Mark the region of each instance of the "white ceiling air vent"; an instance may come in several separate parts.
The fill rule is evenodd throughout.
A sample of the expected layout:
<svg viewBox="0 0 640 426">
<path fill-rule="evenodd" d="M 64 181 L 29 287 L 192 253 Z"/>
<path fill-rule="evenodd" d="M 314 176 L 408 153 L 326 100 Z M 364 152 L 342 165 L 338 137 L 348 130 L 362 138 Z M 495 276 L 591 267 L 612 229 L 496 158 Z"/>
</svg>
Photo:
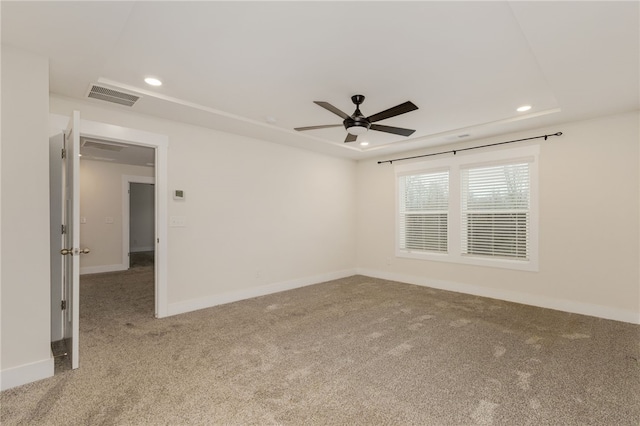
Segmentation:
<svg viewBox="0 0 640 426">
<path fill-rule="evenodd" d="M 134 105 L 141 97 L 134 95 L 118 91 L 93 84 L 92 83 L 86 97 L 97 99 L 130 107 Z"/>
</svg>

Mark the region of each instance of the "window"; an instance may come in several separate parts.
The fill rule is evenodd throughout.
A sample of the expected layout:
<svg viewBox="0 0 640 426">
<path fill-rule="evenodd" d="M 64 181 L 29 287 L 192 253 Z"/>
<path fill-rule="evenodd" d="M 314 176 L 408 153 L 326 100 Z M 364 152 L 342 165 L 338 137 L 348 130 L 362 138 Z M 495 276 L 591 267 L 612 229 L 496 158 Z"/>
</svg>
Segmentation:
<svg viewBox="0 0 640 426">
<path fill-rule="evenodd" d="M 529 163 L 522 163 L 497 166 L 462 169 L 462 254 L 467 255 L 489 256 L 522 259 L 528 260 L 529 203 Z"/>
<path fill-rule="evenodd" d="M 476 154 L 458 155 L 448 158 L 396 166 L 397 184 L 397 256 L 404 257 L 536 271 L 538 267 L 537 262 L 537 161 L 539 148 L 535 146 Z"/>
<path fill-rule="evenodd" d="M 441 172 L 403 176 L 399 179 L 400 187 L 400 245 L 402 249 L 409 251 L 414 250 L 432 252 L 447 252 L 448 193 L 449 173 Z"/>
</svg>

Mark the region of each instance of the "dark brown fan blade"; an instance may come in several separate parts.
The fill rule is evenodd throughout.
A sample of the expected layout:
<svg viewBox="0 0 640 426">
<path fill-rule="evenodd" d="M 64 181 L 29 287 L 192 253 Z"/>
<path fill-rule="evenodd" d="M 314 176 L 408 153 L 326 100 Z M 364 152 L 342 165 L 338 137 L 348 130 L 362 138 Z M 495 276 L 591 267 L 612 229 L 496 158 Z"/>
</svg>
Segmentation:
<svg viewBox="0 0 640 426">
<path fill-rule="evenodd" d="M 339 127 L 343 127 L 343 125 L 341 124 L 336 124 L 334 125 L 326 125 L 312 126 L 295 128 L 293 129 L 297 131 L 302 131 L 327 128 Z"/>
<path fill-rule="evenodd" d="M 370 130 L 374 130 L 384 132 L 405 136 L 409 136 L 415 132 L 415 130 L 395 127 L 376 124 L 372 124 L 370 127 Z"/>
<path fill-rule="evenodd" d="M 355 142 L 357 139 L 357 135 L 355 135 L 348 133 L 346 137 L 344 142 L 346 143 L 351 142 Z"/>
<path fill-rule="evenodd" d="M 316 104 L 330 111 L 344 119 L 348 118 L 350 116 L 345 113 L 327 102 L 319 101 L 314 101 Z"/>
<path fill-rule="evenodd" d="M 367 118 L 368 121 L 372 123 L 409 112 L 418 109 L 416 105 L 409 101 L 388 109 L 373 115 Z"/>
</svg>

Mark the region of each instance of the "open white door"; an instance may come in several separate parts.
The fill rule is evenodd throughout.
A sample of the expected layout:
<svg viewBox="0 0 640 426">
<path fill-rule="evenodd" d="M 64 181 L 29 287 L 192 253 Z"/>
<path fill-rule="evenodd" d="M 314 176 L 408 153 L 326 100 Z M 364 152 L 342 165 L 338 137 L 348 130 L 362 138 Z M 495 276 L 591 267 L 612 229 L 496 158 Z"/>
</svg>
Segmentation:
<svg viewBox="0 0 640 426">
<path fill-rule="evenodd" d="M 65 260 L 60 254 L 66 243 L 64 239 L 64 228 L 60 229 L 64 223 L 64 207 L 63 188 L 64 184 L 62 152 L 64 152 L 64 133 L 50 137 L 50 159 L 49 163 L 50 177 L 50 242 L 51 246 L 50 253 L 51 291 L 51 342 L 57 342 L 64 339 L 64 330 L 65 310 L 61 308 L 65 304 L 63 285 L 63 264 Z"/>
<path fill-rule="evenodd" d="M 79 176 L 80 114 L 75 110 L 69 126 L 65 132 L 63 168 L 64 183 L 63 188 L 64 212 L 63 216 L 65 231 L 64 237 L 65 246 L 60 252 L 64 257 L 63 268 L 65 316 L 64 323 L 64 335 L 73 370 L 79 367 L 79 272 L 80 254 L 89 251 L 80 249 L 80 231 Z"/>
</svg>

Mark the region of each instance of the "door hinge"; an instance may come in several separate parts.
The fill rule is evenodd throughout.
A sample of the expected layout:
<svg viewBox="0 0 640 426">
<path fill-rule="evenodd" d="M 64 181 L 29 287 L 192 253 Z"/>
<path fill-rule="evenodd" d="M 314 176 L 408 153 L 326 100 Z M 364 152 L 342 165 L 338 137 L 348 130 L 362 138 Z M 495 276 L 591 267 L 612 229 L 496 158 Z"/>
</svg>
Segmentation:
<svg viewBox="0 0 640 426">
<path fill-rule="evenodd" d="M 67 301 L 63 300 L 61 302 L 61 310 L 65 310 L 66 308 L 66 302 Z"/>
<path fill-rule="evenodd" d="M 61 225 L 61 234 L 66 234 L 66 227 L 63 223 L 63 225 Z"/>
<path fill-rule="evenodd" d="M 61 158 L 64 159 L 66 158 L 66 151 L 67 150 L 63 149 L 61 151 Z"/>
</svg>

